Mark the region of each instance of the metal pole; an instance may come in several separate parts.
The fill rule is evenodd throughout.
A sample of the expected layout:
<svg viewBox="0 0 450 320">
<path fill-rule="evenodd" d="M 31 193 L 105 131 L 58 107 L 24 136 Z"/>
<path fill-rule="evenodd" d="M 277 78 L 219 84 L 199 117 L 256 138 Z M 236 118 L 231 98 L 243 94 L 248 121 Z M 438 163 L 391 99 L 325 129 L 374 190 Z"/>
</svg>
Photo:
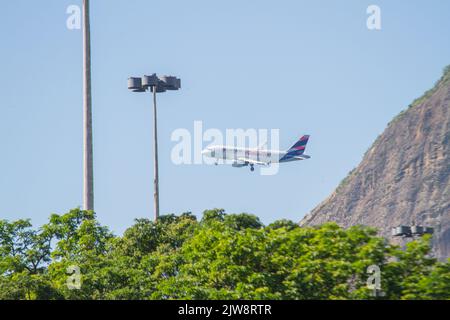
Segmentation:
<svg viewBox="0 0 450 320">
<path fill-rule="evenodd" d="M 89 0 L 83 0 L 83 210 L 94 210 L 93 174 L 93 156 L 92 121 L 92 109 L 91 86 L 91 60 L 90 33 Z"/>
<path fill-rule="evenodd" d="M 154 132 L 154 207 L 155 221 L 157 221 L 159 217 L 159 188 L 158 165 L 158 150 L 157 127 L 157 115 L 156 94 L 157 88 L 158 87 L 154 86 L 152 87 L 153 91 L 153 102 Z"/>
</svg>

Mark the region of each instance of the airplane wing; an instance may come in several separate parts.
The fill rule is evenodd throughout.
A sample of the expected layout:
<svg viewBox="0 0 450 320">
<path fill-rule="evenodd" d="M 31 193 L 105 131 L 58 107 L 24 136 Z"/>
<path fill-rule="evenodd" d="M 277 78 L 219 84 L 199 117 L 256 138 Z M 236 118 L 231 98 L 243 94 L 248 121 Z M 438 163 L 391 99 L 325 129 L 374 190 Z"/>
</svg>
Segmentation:
<svg viewBox="0 0 450 320">
<path fill-rule="evenodd" d="M 237 160 L 242 162 L 258 165 L 264 165 L 266 166 L 270 164 L 270 163 L 258 161 L 253 159 L 245 158 L 238 158 Z"/>
</svg>

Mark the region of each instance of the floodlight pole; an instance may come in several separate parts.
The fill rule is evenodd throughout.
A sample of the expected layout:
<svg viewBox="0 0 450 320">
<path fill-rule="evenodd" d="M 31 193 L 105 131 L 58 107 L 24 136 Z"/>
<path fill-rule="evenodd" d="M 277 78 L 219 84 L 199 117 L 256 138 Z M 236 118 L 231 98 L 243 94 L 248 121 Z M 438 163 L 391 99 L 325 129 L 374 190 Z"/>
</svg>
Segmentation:
<svg viewBox="0 0 450 320">
<path fill-rule="evenodd" d="M 90 33 L 89 0 L 83 0 L 83 210 L 94 210 L 93 169 L 93 149 L 92 126 L 92 107 L 91 84 L 91 58 Z"/>
<path fill-rule="evenodd" d="M 157 87 L 153 85 L 152 89 L 153 93 L 153 117 L 154 123 L 153 127 L 154 131 L 154 209 L 155 221 L 157 221 L 159 217 L 159 186 L 158 163 L 158 149 L 157 126 L 157 108 L 156 99 Z"/>
<path fill-rule="evenodd" d="M 146 92 L 149 88 L 153 95 L 153 131 L 154 141 L 153 145 L 154 151 L 154 217 L 156 222 L 159 218 L 159 183 L 158 160 L 158 146 L 157 123 L 157 93 L 166 91 L 179 90 L 181 87 L 181 80 L 173 76 L 165 76 L 159 77 L 155 74 L 148 76 L 147 75 L 142 78 L 138 77 L 130 77 L 128 80 L 128 89 L 134 92 Z"/>
</svg>

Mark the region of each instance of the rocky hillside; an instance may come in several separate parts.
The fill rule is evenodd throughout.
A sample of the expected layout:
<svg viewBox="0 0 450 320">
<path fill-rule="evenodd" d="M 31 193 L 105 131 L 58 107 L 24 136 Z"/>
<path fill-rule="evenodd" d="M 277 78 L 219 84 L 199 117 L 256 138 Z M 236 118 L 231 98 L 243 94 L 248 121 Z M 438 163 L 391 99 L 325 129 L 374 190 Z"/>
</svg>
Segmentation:
<svg viewBox="0 0 450 320">
<path fill-rule="evenodd" d="M 365 155 L 361 163 L 348 175 L 331 195 L 301 221 L 300 225 L 317 225 L 331 220 L 345 227 L 360 224 L 377 227 L 383 236 L 390 237 L 391 227 L 403 224 L 410 225 L 414 223 L 434 227 L 433 245 L 436 256 L 442 259 L 450 256 L 450 66 L 445 69 L 443 76 L 433 88 L 411 104 L 409 108 L 398 115 L 378 138 Z"/>
</svg>

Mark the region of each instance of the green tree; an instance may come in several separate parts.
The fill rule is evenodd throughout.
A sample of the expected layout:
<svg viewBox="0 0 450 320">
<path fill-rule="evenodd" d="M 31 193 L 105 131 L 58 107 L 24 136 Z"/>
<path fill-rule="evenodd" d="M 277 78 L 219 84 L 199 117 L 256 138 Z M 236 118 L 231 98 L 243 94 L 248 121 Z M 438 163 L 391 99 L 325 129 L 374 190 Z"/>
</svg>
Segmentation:
<svg viewBox="0 0 450 320">
<path fill-rule="evenodd" d="M 410 242 L 405 249 L 390 244 L 384 239 L 376 236 L 376 229 L 359 226 L 343 229 L 332 223 L 304 229 L 288 219 L 277 221 L 265 227 L 257 217 L 248 213 L 228 214 L 222 209 L 206 210 L 200 222 L 190 212 L 177 216 L 173 214 L 163 216 L 156 222 L 140 218 L 118 238 L 98 222 L 93 212 L 76 209 L 62 215 L 52 215 L 48 223 L 35 230 L 28 220 L 0 221 L 0 299 L 381 299 L 450 299 L 450 261 L 438 262 L 431 257 L 429 236 Z M 372 291 L 367 287 L 368 267 L 377 265 L 381 271 L 382 297 L 374 297 Z M 74 290 L 68 284 L 68 280 L 74 277 L 67 272 L 75 265 L 80 271 L 81 286 Z"/>
<path fill-rule="evenodd" d="M 57 291 L 52 288 L 50 280 L 47 273 L 47 267 L 51 260 L 51 243 L 54 238 L 54 233 L 45 226 L 38 230 L 33 229 L 29 220 L 21 220 L 10 222 L 4 220 L 0 220 L 0 299 L 56 299 L 61 297 Z"/>
<path fill-rule="evenodd" d="M 55 248 L 51 253 L 52 261 L 48 268 L 49 275 L 52 279 L 53 286 L 68 299 L 88 299 L 92 298 L 103 299 L 108 288 L 102 281 L 102 276 L 108 265 L 105 257 L 112 248 L 111 243 L 115 237 L 105 227 L 100 225 L 92 211 L 84 211 L 79 209 L 75 209 L 64 215 L 52 215 L 48 224 L 43 227 L 47 230 L 51 230 L 54 233 L 56 241 Z M 75 266 L 79 268 L 81 273 L 82 285 L 81 290 L 72 290 L 67 287 L 68 271 L 70 266 Z"/>
</svg>

